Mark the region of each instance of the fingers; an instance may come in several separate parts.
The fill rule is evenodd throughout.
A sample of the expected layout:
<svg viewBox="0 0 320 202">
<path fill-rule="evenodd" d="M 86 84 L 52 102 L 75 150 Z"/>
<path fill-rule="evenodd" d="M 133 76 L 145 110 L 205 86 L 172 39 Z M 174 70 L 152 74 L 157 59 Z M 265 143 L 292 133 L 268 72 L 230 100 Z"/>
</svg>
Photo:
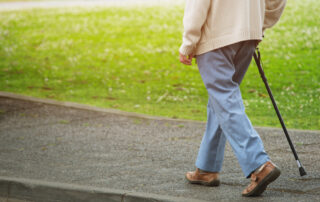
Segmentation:
<svg viewBox="0 0 320 202">
<path fill-rule="evenodd" d="M 188 59 L 187 56 L 180 54 L 180 62 L 186 65 L 191 65 L 192 61 L 192 59 Z"/>
<path fill-rule="evenodd" d="M 180 53 L 179 54 L 179 58 L 180 62 L 186 65 L 192 65 L 192 60 L 194 56 L 193 55 L 189 55 L 188 57 Z"/>
</svg>

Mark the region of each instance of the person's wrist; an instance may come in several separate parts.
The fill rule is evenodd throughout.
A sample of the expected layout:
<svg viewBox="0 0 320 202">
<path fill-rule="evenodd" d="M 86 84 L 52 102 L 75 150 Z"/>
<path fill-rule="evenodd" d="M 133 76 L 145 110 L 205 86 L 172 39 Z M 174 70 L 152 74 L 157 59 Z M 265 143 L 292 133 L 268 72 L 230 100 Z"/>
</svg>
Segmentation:
<svg viewBox="0 0 320 202">
<path fill-rule="evenodd" d="M 193 47 L 190 47 L 182 45 L 181 46 L 179 50 L 179 51 L 182 55 L 187 56 L 191 55 L 193 51 Z"/>
</svg>

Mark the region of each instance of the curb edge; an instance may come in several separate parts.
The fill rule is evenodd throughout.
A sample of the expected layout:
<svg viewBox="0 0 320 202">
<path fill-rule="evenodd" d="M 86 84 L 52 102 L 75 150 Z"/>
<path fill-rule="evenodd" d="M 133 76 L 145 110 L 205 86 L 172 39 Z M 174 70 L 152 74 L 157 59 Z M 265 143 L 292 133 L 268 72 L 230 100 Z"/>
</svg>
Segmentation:
<svg viewBox="0 0 320 202">
<path fill-rule="evenodd" d="M 60 101 L 50 99 L 42 98 L 38 98 L 30 96 L 15 93 L 0 91 L 0 97 L 4 97 L 12 99 L 16 99 L 26 101 L 36 102 L 46 104 L 65 107 L 68 107 L 76 109 L 86 110 L 100 112 L 107 113 L 124 116 L 136 118 L 147 119 L 151 120 L 164 121 L 186 122 L 191 123 L 200 123 L 204 124 L 207 122 L 201 121 L 182 119 L 175 119 L 166 117 L 146 115 L 147 114 L 141 114 L 133 112 L 128 112 L 115 109 L 97 107 L 85 104 L 76 103 L 72 102 Z M 289 132 L 305 132 L 317 134 L 320 134 L 320 130 L 312 130 L 292 129 L 288 129 Z M 277 130 L 282 131 L 282 128 L 277 128 L 258 126 L 254 126 L 255 129 L 264 130 Z"/>
<path fill-rule="evenodd" d="M 54 182 L 49 182 L 45 181 L 28 179 L 22 178 L 6 177 L 0 176 L 0 196 L 9 199 L 13 198 L 22 200 L 33 201 L 51 202 L 56 201 L 69 201 L 86 202 L 91 201 L 98 202 L 102 201 L 119 202 L 136 202 L 140 201 L 145 202 L 205 202 L 201 200 L 178 197 L 169 196 L 154 194 L 136 192 L 132 191 L 121 190 L 106 188 L 100 188 L 89 186 L 78 185 Z"/>
</svg>

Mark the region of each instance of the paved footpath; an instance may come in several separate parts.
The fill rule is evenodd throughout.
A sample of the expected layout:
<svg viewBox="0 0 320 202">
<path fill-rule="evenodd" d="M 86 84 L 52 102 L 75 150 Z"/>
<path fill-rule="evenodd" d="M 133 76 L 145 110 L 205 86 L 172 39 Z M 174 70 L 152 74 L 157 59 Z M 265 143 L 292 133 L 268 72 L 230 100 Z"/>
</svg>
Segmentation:
<svg viewBox="0 0 320 202">
<path fill-rule="evenodd" d="M 205 123 L 179 120 L 173 120 L 119 112 L 71 103 L 67 103 L 38 99 L 0 92 L 0 201 L 9 198 L 27 199 L 27 201 L 100 201 L 157 201 L 194 201 L 198 200 L 209 201 L 217 200 L 228 201 L 294 201 L 320 201 L 320 157 L 319 153 L 320 137 L 320 131 L 307 131 L 291 130 L 290 134 L 308 175 L 300 178 L 296 163 L 283 133 L 280 129 L 268 128 L 257 128 L 264 142 L 266 150 L 272 159 L 282 170 L 282 174 L 279 179 L 270 185 L 261 198 L 241 198 L 241 192 L 249 182 L 243 175 L 232 151 L 228 144 L 226 148 L 224 166 L 221 175 L 222 183 L 220 187 L 206 187 L 188 184 L 184 178 L 184 172 L 194 169 L 194 163 L 203 132 L 205 128 Z"/>
</svg>

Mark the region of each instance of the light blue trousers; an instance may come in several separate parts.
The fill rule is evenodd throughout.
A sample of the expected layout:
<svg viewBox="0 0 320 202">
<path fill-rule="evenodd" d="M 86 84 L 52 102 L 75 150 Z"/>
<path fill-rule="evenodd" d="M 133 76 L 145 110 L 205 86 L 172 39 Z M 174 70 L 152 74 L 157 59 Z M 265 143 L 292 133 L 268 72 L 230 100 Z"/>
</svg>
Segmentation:
<svg viewBox="0 0 320 202">
<path fill-rule="evenodd" d="M 262 141 L 260 137 L 253 127 L 245 112 L 240 90 L 239 86 L 247 70 L 252 58 L 255 48 L 255 41 L 251 41 L 245 41 L 234 44 L 202 54 L 197 56 L 197 63 L 201 76 L 209 95 L 209 99 L 207 109 L 207 121 L 206 130 L 203 137 L 196 162 L 196 167 L 202 170 L 213 172 L 220 172 L 221 170 L 224 157 L 224 152 L 226 140 L 229 142 L 237 158 L 245 177 L 249 177 L 251 173 L 263 164 L 270 160 L 264 149 Z"/>
</svg>

